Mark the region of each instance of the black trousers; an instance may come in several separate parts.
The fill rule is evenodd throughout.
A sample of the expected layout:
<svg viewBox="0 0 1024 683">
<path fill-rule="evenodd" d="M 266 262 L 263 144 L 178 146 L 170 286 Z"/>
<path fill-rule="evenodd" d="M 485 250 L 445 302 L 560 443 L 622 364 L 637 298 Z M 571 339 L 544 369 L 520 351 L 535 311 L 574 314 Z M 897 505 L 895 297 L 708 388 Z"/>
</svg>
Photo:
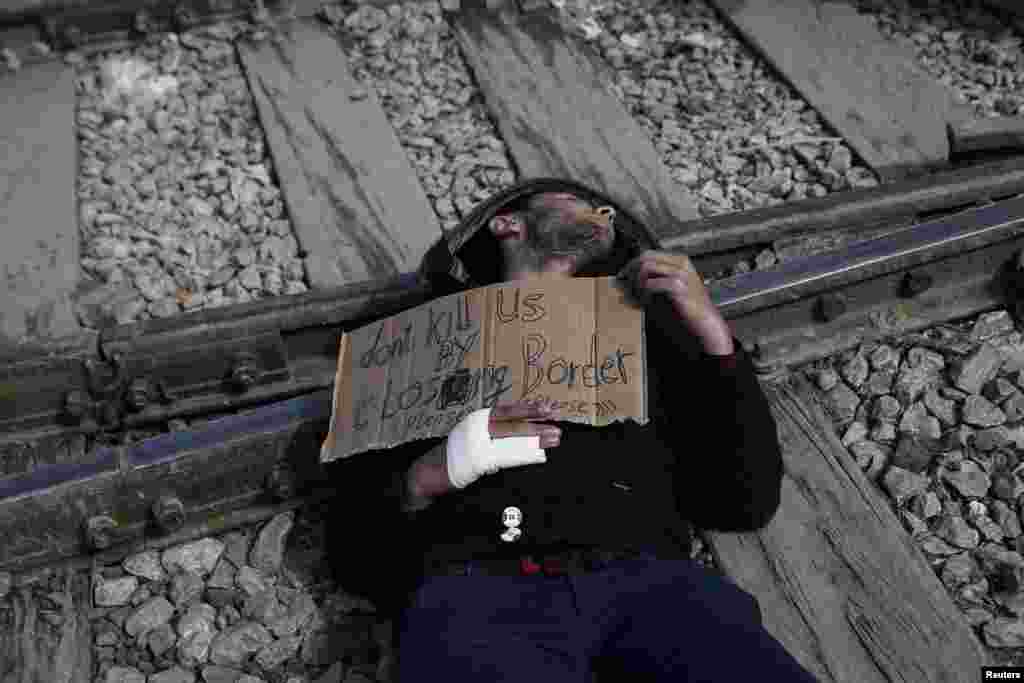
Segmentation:
<svg viewBox="0 0 1024 683">
<path fill-rule="evenodd" d="M 710 683 L 754 680 L 814 683 L 818 680 L 802 667 L 762 625 L 760 609 L 753 596 L 689 559 L 657 559 L 649 557 L 616 561 L 595 572 L 559 576 L 507 576 L 475 574 L 431 577 L 416 590 L 399 623 L 398 683 L 448 681 L 452 683 L 485 682 L 590 683 L 596 670 L 601 683 L 619 680 Z"/>
</svg>

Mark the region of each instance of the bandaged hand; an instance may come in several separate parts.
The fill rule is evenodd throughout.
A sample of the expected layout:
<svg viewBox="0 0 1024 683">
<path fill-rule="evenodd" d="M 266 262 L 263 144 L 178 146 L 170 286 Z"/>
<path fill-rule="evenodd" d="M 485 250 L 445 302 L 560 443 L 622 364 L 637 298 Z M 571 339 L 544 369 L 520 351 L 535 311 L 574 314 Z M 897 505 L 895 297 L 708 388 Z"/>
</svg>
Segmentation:
<svg viewBox="0 0 1024 683">
<path fill-rule="evenodd" d="M 545 449 L 557 446 L 560 441 L 560 429 L 554 425 L 538 424 L 535 420 L 551 419 L 555 414 L 549 404 L 517 403 L 473 412 L 462 419 L 448 435 L 446 445 L 446 467 L 449 481 L 454 488 L 463 489 L 484 475 L 492 474 L 502 469 L 546 462 Z"/>
</svg>

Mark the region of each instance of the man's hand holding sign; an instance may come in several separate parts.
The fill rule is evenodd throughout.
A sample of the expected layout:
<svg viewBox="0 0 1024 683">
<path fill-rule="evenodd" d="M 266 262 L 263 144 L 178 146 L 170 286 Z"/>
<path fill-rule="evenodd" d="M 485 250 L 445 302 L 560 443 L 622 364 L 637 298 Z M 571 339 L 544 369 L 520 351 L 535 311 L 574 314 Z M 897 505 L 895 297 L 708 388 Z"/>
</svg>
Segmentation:
<svg viewBox="0 0 1024 683">
<path fill-rule="evenodd" d="M 621 270 L 617 277 L 642 305 L 648 305 L 654 296 L 662 294 L 668 297 L 680 323 L 696 336 L 710 355 L 729 355 L 734 352 L 732 335 L 720 312 L 710 299 L 710 294 L 688 256 L 649 250 L 634 259 Z"/>
</svg>

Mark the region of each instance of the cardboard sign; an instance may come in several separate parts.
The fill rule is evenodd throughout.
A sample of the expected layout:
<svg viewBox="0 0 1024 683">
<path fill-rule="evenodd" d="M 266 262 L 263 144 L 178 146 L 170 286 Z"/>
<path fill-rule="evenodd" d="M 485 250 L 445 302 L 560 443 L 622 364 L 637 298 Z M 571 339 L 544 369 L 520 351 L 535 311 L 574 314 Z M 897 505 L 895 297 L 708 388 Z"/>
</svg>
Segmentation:
<svg viewBox="0 0 1024 683">
<path fill-rule="evenodd" d="M 341 339 L 330 430 L 320 453 L 323 462 L 423 438 L 446 436 L 461 419 L 477 409 L 521 402 L 551 399 L 559 402 L 556 419 L 601 426 L 629 418 L 643 425 L 648 422 L 644 310 L 629 300 L 613 278 L 539 278 L 526 282 L 496 284 L 444 297 L 343 335 Z"/>
</svg>

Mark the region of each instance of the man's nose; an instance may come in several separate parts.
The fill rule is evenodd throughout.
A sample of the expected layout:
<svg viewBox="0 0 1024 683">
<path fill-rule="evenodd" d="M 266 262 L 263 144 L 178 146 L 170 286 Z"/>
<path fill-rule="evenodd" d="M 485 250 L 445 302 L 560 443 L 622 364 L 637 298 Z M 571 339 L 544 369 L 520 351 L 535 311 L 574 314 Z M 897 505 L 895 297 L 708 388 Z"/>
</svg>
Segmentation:
<svg viewBox="0 0 1024 683">
<path fill-rule="evenodd" d="M 604 206 L 591 209 L 592 215 L 596 220 L 591 221 L 599 228 L 599 232 L 605 232 L 612 227 L 615 214 L 615 210 L 611 207 L 607 206 Z"/>
</svg>

